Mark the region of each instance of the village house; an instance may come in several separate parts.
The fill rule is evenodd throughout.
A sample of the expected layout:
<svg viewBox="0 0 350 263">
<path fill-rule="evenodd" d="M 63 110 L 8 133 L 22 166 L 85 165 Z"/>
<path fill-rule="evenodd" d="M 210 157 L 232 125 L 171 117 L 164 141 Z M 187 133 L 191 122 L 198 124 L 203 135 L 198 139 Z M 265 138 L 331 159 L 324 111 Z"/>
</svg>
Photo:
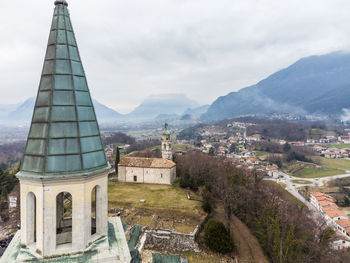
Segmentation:
<svg viewBox="0 0 350 263">
<path fill-rule="evenodd" d="M 338 139 L 338 141 L 344 144 L 350 144 L 350 136 L 339 136 Z"/>
<path fill-rule="evenodd" d="M 246 136 L 246 141 L 251 142 L 257 142 L 261 141 L 261 136 L 260 134 L 256 134 L 251 136 Z"/>
<path fill-rule="evenodd" d="M 335 221 L 342 220 L 347 220 L 349 219 L 344 212 L 342 212 L 334 202 L 334 199 L 328 195 L 323 193 L 317 192 L 312 192 L 310 196 L 310 201 L 315 207 L 319 209 L 319 210 L 326 221 L 326 223 L 334 228 L 339 231 L 338 229 L 338 225 Z"/>
<path fill-rule="evenodd" d="M 176 179 L 176 164 L 172 160 L 173 156 L 170 135 L 170 133 L 167 129 L 167 125 L 166 123 L 164 132 L 163 132 L 161 145 L 162 151 L 162 158 L 154 158 L 132 157 L 125 157 L 119 162 L 118 167 L 118 180 L 121 182 L 148 183 L 149 184 L 173 184 Z"/>
<path fill-rule="evenodd" d="M 336 220 L 335 222 L 337 226 L 337 229 L 345 235 L 350 236 L 350 220 L 348 219 L 339 219 L 341 220 Z"/>
<path fill-rule="evenodd" d="M 267 166 L 266 169 L 266 174 L 271 177 L 274 178 L 278 178 L 279 176 L 279 171 L 276 167 L 272 166 Z"/>
<path fill-rule="evenodd" d="M 118 165 L 118 180 L 121 182 L 148 183 L 151 184 L 166 184 L 171 185 L 176 179 L 176 164 L 172 161 L 167 159 L 157 158 L 150 158 L 128 157 L 124 157 Z"/>
<path fill-rule="evenodd" d="M 350 241 L 348 238 L 344 238 L 344 237 L 339 235 L 334 238 L 335 239 L 332 243 L 332 248 L 336 250 L 341 250 L 347 248 L 349 248 L 350 246 Z"/>
<path fill-rule="evenodd" d="M 334 202 L 334 199 L 330 196 L 326 194 L 319 192 L 312 192 L 310 196 L 310 203 L 316 207 L 319 211 L 322 211 L 322 207 L 321 207 L 319 202 L 324 201 Z"/>
</svg>

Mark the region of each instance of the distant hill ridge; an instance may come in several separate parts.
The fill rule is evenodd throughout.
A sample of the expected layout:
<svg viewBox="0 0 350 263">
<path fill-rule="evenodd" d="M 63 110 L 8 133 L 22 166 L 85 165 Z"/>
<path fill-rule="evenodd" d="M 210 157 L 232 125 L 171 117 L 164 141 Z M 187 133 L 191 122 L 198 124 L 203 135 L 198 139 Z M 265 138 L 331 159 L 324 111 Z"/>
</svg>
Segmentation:
<svg viewBox="0 0 350 263">
<path fill-rule="evenodd" d="M 350 108 L 350 53 L 336 52 L 330 54 L 318 56 L 312 56 L 298 60 L 296 63 L 271 75 L 267 78 L 254 85 L 226 95 L 218 98 L 209 108 L 207 112 L 201 116 L 201 120 L 208 121 L 218 120 L 252 114 L 289 113 L 303 115 L 310 113 L 315 114 L 321 114 L 337 116 L 341 115 L 344 108 Z"/>
<path fill-rule="evenodd" d="M 162 94 L 160 95 L 153 95 L 144 100 L 142 103 L 129 114 L 121 114 L 116 111 L 93 99 L 96 114 L 99 123 L 111 123 L 115 122 L 157 120 L 179 119 L 184 112 L 199 117 L 198 112 L 204 113 L 203 108 L 199 107 L 198 103 L 187 98 L 185 94 Z M 0 105 L 1 114 L 0 115 L 0 123 L 17 124 L 29 124 L 32 116 L 35 102 L 35 97 L 31 97 L 21 104 L 15 105 Z"/>
</svg>

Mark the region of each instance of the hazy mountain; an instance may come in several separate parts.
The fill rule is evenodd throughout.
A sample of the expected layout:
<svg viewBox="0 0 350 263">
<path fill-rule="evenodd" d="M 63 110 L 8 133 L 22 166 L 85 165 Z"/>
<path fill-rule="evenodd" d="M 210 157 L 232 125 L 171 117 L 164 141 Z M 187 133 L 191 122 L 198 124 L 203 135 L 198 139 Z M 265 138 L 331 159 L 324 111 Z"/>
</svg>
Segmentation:
<svg viewBox="0 0 350 263">
<path fill-rule="evenodd" d="M 182 114 L 181 119 L 182 120 L 198 120 L 202 114 L 206 113 L 210 106 L 211 105 L 204 105 L 194 108 L 189 108 Z"/>
<path fill-rule="evenodd" d="M 287 68 L 279 71 L 266 78 L 255 85 L 251 86 L 218 98 L 201 117 L 204 120 L 216 120 L 252 114 L 290 113 L 299 114 L 316 113 L 325 114 L 340 115 L 343 108 L 350 108 L 350 53 L 337 52 L 319 56 L 313 56 L 301 59 Z"/>
<path fill-rule="evenodd" d="M 0 121 L 3 123 L 14 123 L 18 124 L 20 123 L 29 125 L 31 121 L 34 107 L 35 103 L 35 97 L 31 97 L 18 106 L 15 110 L 10 111 L 3 105 L 0 109 L 4 108 L 2 113 L 3 113 L 0 117 Z M 114 122 L 118 120 L 123 116 L 114 110 L 98 102 L 97 100 L 93 99 L 93 102 L 98 121 L 101 123 L 106 122 Z"/>
<path fill-rule="evenodd" d="M 7 116 L 9 112 L 11 112 L 18 108 L 18 106 L 21 104 L 3 104 L 5 105 L 0 105 L 0 118 L 3 117 Z"/>
<path fill-rule="evenodd" d="M 92 99 L 97 117 L 97 120 L 102 123 L 103 122 L 114 122 L 120 120 L 123 116 L 123 115 L 112 109 L 108 107 L 94 99 Z"/>
<path fill-rule="evenodd" d="M 161 114 L 174 115 L 180 115 L 189 108 L 198 107 L 198 103 L 194 101 L 189 99 L 185 94 L 162 94 L 158 95 L 153 95 L 149 97 L 145 100 L 134 110 L 130 113 L 125 116 L 129 119 L 140 120 L 153 119 Z"/>
<path fill-rule="evenodd" d="M 27 99 L 14 110 L 8 113 L 6 117 L 3 118 L 5 121 L 15 123 L 20 123 L 27 124 L 29 125 L 31 121 L 34 107 L 35 103 L 35 97 L 30 97 L 32 98 Z"/>
<path fill-rule="evenodd" d="M 209 109 L 210 105 L 204 105 L 194 108 L 188 108 L 184 113 L 183 111 L 183 115 L 187 114 L 194 115 L 202 114 L 204 113 Z"/>
</svg>

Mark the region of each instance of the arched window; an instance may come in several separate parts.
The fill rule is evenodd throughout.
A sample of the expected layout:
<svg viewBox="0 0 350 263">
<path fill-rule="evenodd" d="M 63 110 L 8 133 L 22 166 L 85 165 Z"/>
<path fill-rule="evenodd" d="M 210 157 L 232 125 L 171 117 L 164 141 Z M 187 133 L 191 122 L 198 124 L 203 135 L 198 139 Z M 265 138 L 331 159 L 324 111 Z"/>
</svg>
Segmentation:
<svg viewBox="0 0 350 263">
<path fill-rule="evenodd" d="M 72 209 L 72 197 L 70 193 L 66 192 L 60 192 L 56 197 L 56 245 L 66 244 L 68 243 L 72 243 L 72 214 L 73 216 Z"/>
<path fill-rule="evenodd" d="M 92 189 L 91 196 L 91 235 L 98 234 L 102 233 L 101 232 L 101 208 L 102 196 L 101 187 L 98 185 Z"/>
<path fill-rule="evenodd" d="M 92 189 L 91 196 L 91 235 L 95 234 L 96 232 L 96 186 Z"/>
<path fill-rule="evenodd" d="M 34 193 L 33 192 L 29 192 L 27 195 L 26 206 L 26 212 L 27 216 L 26 220 L 26 224 L 27 234 L 26 232 L 27 238 L 27 245 L 36 242 L 36 197 Z"/>
</svg>

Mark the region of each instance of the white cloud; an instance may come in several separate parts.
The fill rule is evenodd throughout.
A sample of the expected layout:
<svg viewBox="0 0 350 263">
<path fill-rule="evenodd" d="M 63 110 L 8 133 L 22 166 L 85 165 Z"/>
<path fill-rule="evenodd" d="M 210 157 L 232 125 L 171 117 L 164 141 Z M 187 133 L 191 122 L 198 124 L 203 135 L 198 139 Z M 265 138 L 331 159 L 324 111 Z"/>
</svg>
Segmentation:
<svg viewBox="0 0 350 263">
<path fill-rule="evenodd" d="M 218 97 L 232 91 L 251 85 L 277 70 L 287 66 L 302 57 L 317 54 L 322 54 L 338 50 L 348 50 L 350 46 L 348 15 L 350 2 L 346 0 L 166 0 L 103 0 L 99 1 L 85 0 L 68 0 L 72 20 L 92 95 L 101 102 L 123 112 L 130 110 L 150 94 L 163 93 L 183 93 L 203 104 L 210 103 Z M 14 103 L 36 94 L 53 10 L 53 0 L 22 1 L 14 0 L 3 2 L 0 11 L 0 70 L 1 92 L 0 103 Z"/>
</svg>

